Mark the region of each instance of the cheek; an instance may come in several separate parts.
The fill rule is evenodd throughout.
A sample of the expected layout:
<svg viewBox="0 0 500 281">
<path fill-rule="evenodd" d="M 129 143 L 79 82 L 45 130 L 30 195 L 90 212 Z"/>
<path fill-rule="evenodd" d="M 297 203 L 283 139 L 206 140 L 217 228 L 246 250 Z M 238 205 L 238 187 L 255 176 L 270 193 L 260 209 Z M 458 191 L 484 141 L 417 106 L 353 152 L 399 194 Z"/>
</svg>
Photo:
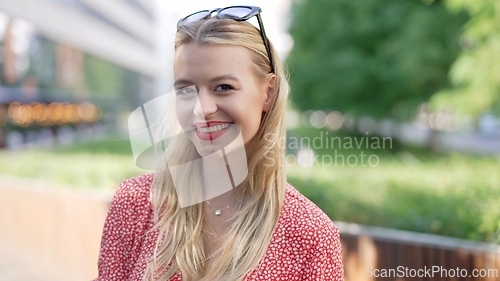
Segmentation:
<svg viewBox="0 0 500 281">
<path fill-rule="evenodd" d="M 241 116 L 240 124 L 240 128 L 242 131 L 243 138 L 245 143 L 247 143 L 255 136 L 258 131 L 260 127 L 262 112 L 258 109 L 260 108 L 255 108 L 252 110 L 248 110 L 246 111 L 248 114 Z"/>
<path fill-rule="evenodd" d="M 188 125 L 189 127 L 189 122 L 190 118 L 193 113 L 194 104 L 192 106 L 192 102 L 181 100 L 177 100 L 176 102 L 176 106 L 175 110 L 177 119 L 179 123 L 184 130 Z"/>
<path fill-rule="evenodd" d="M 252 98 L 247 100 L 245 109 L 248 113 L 246 117 L 247 119 L 248 132 L 246 141 L 250 141 L 254 137 L 258 131 L 260 127 L 264 107 L 265 97 L 264 95 L 256 94 L 261 90 L 258 88 L 256 88 L 253 93 L 255 93 Z"/>
</svg>

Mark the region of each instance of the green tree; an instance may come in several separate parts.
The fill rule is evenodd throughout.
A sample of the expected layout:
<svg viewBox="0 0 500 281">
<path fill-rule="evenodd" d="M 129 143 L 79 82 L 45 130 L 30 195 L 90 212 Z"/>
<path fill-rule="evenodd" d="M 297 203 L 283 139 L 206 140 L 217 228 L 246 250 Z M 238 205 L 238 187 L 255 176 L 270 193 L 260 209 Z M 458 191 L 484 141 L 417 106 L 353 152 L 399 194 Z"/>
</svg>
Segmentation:
<svg viewBox="0 0 500 281">
<path fill-rule="evenodd" d="M 500 0 L 483 0 L 479 1 L 467 0 L 448 0 L 447 3 L 451 10 L 457 12 L 466 11 L 471 17 L 466 24 L 460 41 L 463 49 L 459 57 L 453 64 L 450 74 L 452 87 L 441 91 L 432 100 L 434 105 L 451 107 L 460 112 L 477 116 L 482 111 L 491 109 L 500 114 Z"/>
<path fill-rule="evenodd" d="M 460 29 L 467 18 L 464 14 L 450 13 L 443 2 L 429 0 L 425 1 L 415 0 L 400 1 L 386 0 L 355 1 L 351 0 L 304 0 L 294 2 L 292 9 L 292 21 L 290 32 L 294 40 L 294 46 L 288 58 L 291 74 L 292 100 L 298 109 L 334 109 L 359 115 L 368 115 L 379 118 L 392 117 L 403 119 L 410 117 L 411 111 L 437 91 L 448 86 L 448 71 L 459 52 L 459 40 Z"/>
</svg>

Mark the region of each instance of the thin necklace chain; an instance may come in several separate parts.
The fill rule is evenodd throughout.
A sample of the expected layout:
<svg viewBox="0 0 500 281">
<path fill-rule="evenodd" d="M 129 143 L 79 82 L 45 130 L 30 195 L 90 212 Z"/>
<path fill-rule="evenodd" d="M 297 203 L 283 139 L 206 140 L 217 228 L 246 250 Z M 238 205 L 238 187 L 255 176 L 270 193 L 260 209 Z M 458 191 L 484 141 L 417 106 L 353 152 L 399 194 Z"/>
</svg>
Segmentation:
<svg viewBox="0 0 500 281">
<path fill-rule="evenodd" d="M 216 209 L 214 213 L 217 216 L 221 216 L 223 211 L 224 211 L 230 208 L 231 206 L 232 205 L 227 205 L 225 208 L 221 209 Z M 208 199 L 207 201 L 206 201 L 209 206 L 210 204 L 209 200 Z M 238 200 L 237 203 L 238 203 L 242 200 Z"/>
</svg>

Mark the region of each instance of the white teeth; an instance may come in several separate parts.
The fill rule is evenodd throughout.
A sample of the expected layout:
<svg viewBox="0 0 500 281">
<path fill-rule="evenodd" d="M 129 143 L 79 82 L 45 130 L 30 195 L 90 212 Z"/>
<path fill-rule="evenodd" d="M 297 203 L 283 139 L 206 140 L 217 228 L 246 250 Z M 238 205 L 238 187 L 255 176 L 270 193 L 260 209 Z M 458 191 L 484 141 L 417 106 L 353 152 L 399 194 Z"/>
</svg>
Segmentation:
<svg viewBox="0 0 500 281">
<path fill-rule="evenodd" d="M 205 133 L 205 134 L 214 132 L 222 130 L 228 128 L 229 125 L 227 124 L 222 124 L 220 125 L 219 125 L 211 127 L 199 127 L 197 128 L 198 132 Z"/>
</svg>

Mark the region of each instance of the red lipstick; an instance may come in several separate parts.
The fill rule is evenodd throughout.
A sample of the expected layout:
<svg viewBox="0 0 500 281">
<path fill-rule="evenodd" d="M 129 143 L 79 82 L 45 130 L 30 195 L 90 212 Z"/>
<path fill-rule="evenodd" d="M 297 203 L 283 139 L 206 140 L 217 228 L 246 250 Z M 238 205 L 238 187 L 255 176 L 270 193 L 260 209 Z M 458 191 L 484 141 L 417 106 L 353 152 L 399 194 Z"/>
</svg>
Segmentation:
<svg viewBox="0 0 500 281">
<path fill-rule="evenodd" d="M 197 122 L 193 124 L 196 126 L 195 132 L 198 138 L 205 141 L 212 141 L 218 138 L 228 131 L 229 127 L 233 124 L 232 122 L 218 121 L 208 121 L 204 122 Z"/>
</svg>

